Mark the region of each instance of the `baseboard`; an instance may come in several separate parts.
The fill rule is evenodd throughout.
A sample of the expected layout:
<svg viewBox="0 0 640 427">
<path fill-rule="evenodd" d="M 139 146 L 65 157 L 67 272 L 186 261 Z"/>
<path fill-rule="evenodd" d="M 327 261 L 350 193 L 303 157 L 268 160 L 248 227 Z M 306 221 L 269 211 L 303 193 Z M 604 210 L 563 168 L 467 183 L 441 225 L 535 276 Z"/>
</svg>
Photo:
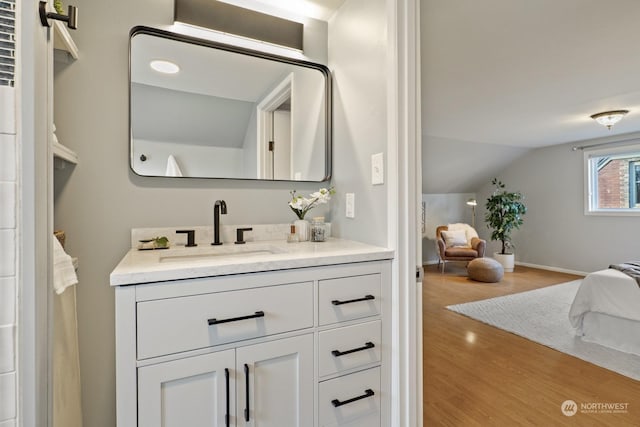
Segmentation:
<svg viewBox="0 0 640 427">
<path fill-rule="evenodd" d="M 581 276 L 585 276 L 589 274 L 588 272 L 566 269 L 562 268 L 536 264 L 517 261 L 514 263 L 517 265 L 544 270 L 552 271 L 557 272 L 577 275 Z M 423 261 L 423 265 L 425 266 L 438 264 L 439 261 L 437 260 L 431 260 Z"/>
<path fill-rule="evenodd" d="M 585 272 L 567 269 L 556 267 L 541 265 L 523 262 L 516 261 L 515 264 L 517 265 L 534 268 L 551 271 L 564 273 L 577 275 L 584 276 L 588 275 L 590 273 Z"/>
</svg>

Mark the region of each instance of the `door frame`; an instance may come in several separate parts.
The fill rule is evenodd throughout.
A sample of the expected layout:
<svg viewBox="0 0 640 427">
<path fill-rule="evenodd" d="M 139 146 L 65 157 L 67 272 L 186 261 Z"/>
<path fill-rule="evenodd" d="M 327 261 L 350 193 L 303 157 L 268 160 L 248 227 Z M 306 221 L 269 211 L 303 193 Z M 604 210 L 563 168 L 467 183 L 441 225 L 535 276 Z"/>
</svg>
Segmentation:
<svg viewBox="0 0 640 427">
<path fill-rule="evenodd" d="M 290 73 L 268 94 L 259 102 L 256 108 L 257 126 L 258 131 L 257 140 L 257 162 L 258 168 L 257 175 L 258 179 L 271 179 L 265 175 L 272 171 L 269 159 L 269 154 L 268 143 L 271 139 L 272 129 L 272 124 L 271 120 L 272 114 L 286 99 L 291 97 L 293 91 L 294 79 L 294 74 Z"/>
<path fill-rule="evenodd" d="M 389 83 L 387 87 L 388 119 L 388 153 L 389 183 L 387 196 L 388 206 L 388 244 L 396 250 L 392 266 L 393 308 L 392 393 L 392 426 L 423 426 L 422 377 L 422 303 L 420 218 L 421 180 L 420 37 L 420 19 L 419 0 L 387 0 L 388 32 L 388 65 Z"/>
<path fill-rule="evenodd" d="M 18 212 L 17 216 L 18 234 L 17 243 L 18 249 L 17 270 L 19 296 L 17 325 L 18 355 L 18 422 L 22 427 L 50 426 L 52 421 L 51 347 L 52 321 L 52 270 L 51 247 L 53 235 L 53 161 L 50 138 L 53 121 L 53 61 L 52 34 L 50 29 L 42 26 L 39 19 L 38 0 L 16 2 L 17 48 L 16 104 L 18 169 Z"/>
</svg>

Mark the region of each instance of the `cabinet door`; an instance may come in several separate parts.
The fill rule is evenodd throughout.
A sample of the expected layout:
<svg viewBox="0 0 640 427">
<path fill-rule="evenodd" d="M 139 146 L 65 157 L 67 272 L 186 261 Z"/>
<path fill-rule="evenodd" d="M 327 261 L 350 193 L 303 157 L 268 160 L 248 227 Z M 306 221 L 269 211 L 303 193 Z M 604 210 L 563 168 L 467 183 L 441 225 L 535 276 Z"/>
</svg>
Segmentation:
<svg viewBox="0 0 640 427">
<path fill-rule="evenodd" d="M 222 427 L 235 425 L 235 350 L 219 352 L 177 360 L 139 368 L 138 373 L 138 427 L 161 427 Z M 229 417 L 228 423 L 225 417 Z"/>
<path fill-rule="evenodd" d="M 273 341 L 237 349 L 237 426 L 257 427 L 308 427 L 314 425 L 313 412 L 313 334 Z"/>
</svg>

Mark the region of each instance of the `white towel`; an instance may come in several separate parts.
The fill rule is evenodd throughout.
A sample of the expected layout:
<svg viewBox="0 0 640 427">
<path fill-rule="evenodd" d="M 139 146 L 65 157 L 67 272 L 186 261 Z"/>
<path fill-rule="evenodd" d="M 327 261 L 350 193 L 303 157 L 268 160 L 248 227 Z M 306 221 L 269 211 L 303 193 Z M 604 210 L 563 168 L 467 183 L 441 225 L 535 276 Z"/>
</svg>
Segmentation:
<svg viewBox="0 0 640 427">
<path fill-rule="evenodd" d="M 174 156 L 173 155 L 169 155 L 168 157 L 166 171 L 165 176 L 179 177 L 183 176 L 180 168 Z"/>
<path fill-rule="evenodd" d="M 62 294 L 67 287 L 77 284 L 78 280 L 73 263 L 72 258 L 67 254 L 65 252 L 57 238 L 52 238 L 53 254 L 53 286 L 55 291 L 58 295 Z"/>
</svg>

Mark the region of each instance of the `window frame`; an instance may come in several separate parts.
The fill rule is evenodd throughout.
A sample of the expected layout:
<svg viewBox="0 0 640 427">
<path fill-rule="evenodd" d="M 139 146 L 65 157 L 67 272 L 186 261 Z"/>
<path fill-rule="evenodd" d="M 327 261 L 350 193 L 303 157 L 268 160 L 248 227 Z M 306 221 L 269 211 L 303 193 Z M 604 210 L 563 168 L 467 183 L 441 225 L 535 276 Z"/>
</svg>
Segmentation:
<svg viewBox="0 0 640 427">
<path fill-rule="evenodd" d="M 584 214 L 591 216 L 640 216 L 640 208 L 596 208 L 597 200 L 597 174 L 591 172 L 591 159 L 608 156 L 614 157 L 618 157 L 626 155 L 640 155 L 640 140 L 634 140 L 631 145 L 617 146 L 606 148 L 595 148 L 591 149 L 586 146 L 583 150 L 584 195 Z"/>
</svg>

